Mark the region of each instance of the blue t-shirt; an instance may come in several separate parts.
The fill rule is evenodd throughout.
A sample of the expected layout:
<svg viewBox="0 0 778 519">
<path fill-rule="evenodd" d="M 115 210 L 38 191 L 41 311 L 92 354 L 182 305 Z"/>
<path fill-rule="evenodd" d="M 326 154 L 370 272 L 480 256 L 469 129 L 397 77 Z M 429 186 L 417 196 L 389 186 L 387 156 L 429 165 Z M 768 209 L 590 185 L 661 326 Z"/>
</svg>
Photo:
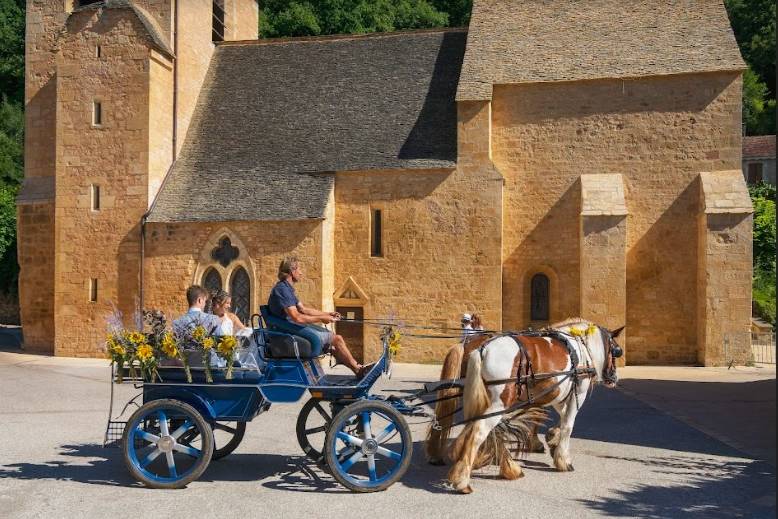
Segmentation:
<svg viewBox="0 0 778 519">
<path fill-rule="evenodd" d="M 293 287 L 286 279 L 278 282 L 272 289 L 268 301 L 268 306 L 271 314 L 277 317 L 289 320 L 289 316 L 286 314 L 285 309 L 292 306 L 296 306 L 299 302 Z"/>
</svg>

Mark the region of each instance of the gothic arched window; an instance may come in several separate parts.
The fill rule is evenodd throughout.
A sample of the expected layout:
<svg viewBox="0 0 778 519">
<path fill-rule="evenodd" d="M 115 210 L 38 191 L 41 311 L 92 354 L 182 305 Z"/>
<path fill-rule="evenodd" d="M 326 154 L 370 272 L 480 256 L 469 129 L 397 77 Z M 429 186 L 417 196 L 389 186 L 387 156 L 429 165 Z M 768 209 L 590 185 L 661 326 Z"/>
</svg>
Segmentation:
<svg viewBox="0 0 778 519">
<path fill-rule="evenodd" d="M 251 315 L 250 301 L 251 287 L 249 275 L 243 267 L 238 267 L 232 274 L 230 281 L 230 293 L 232 297 L 232 310 L 244 324 L 247 324 Z"/>
<path fill-rule="evenodd" d="M 202 286 L 210 293 L 214 292 L 222 288 L 222 280 L 221 276 L 218 271 L 213 268 L 209 268 L 203 276 Z"/>
<path fill-rule="evenodd" d="M 549 279 L 545 274 L 539 273 L 531 277 L 530 290 L 530 319 L 533 321 L 549 321 Z"/>
</svg>

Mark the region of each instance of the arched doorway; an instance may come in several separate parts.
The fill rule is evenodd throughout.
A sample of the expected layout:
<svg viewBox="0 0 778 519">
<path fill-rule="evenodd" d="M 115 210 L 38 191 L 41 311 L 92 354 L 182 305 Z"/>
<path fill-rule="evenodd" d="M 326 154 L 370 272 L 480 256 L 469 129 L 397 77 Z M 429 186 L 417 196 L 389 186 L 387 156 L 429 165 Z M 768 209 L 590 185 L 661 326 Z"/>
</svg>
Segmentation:
<svg viewBox="0 0 778 519">
<path fill-rule="evenodd" d="M 232 310 L 244 324 L 248 325 L 251 314 L 251 282 L 248 274 L 243 267 L 238 267 L 233 272 L 230 278 L 230 293 L 232 297 Z"/>
</svg>

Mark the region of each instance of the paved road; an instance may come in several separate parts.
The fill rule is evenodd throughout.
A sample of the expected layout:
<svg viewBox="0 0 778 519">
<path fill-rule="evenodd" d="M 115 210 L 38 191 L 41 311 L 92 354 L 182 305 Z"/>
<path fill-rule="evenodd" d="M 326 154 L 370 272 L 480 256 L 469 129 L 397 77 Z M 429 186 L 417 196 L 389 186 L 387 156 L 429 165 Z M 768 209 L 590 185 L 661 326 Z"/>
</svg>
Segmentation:
<svg viewBox="0 0 778 519">
<path fill-rule="evenodd" d="M 304 461 L 294 438 L 294 423 L 300 405 L 276 406 L 249 425 L 246 439 L 233 455 L 211 465 L 202 478 L 185 489 L 174 491 L 149 490 L 136 485 L 124 467 L 118 450 L 101 448 L 109 387 L 104 361 L 47 358 L 0 351 L 0 517 L 148 517 L 161 518 L 282 516 L 287 517 L 512 517 L 679 517 L 695 511 L 700 517 L 775 517 L 775 469 L 772 464 L 754 459 L 622 391 L 597 389 L 580 414 L 573 440 L 575 472 L 563 474 L 552 471 L 548 456 L 533 454 L 524 461 L 526 478 L 510 482 L 497 479 L 495 470 L 481 470 L 474 481 L 475 493 L 467 496 L 452 493 L 444 484 L 445 469 L 427 465 L 422 458 L 423 424 L 413 425 L 415 456 L 406 478 L 385 492 L 367 495 L 348 494 L 330 476 Z M 397 367 L 394 379 L 382 382 L 383 388 L 412 388 L 435 370 Z"/>
</svg>

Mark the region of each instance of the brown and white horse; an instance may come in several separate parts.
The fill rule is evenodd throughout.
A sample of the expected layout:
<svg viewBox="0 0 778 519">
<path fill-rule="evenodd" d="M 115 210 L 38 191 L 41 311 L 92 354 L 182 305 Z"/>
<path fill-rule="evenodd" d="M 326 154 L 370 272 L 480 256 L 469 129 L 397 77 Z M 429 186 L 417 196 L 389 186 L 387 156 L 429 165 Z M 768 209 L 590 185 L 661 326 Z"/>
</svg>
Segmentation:
<svg viewBox="0 0 778 519">
<path fill-rule="evenodd" d="M 483 338 L 478 345 L 465 343 L 462 353 L 468 364 L 463 398 L 465 419 L 476 419 L 467 424 L 453 445 L 450 456 L 455 463 L 448 476 L 455 489 L 465 493 L 471 493 L 470 478 L 472 470 L 485 463 L 487 455 L 499 464 L 501 478 L 516 479 L 523 476 L 520 465 L 512 458 L 506 446 L 498 441 L 491 446 L 488 453 L 481 448 L 496 426 L 507 420 L 527 438 L 544 416 L 542 408 L 551 406 L 559 413 L 560 419 L 558 426 L 551 428 L 546 436 L 556 468 L 560 471 L 572 471 L 569 442 L 577 414 L 593 384 L 600 383 L 612 386 L 616 383 L 615 357 L 620 355 L 621 348 L 614 341 L 624 327 L 611 331 L 581 319 L 571 319 L 555 325 L 554 329 L 576 339 L 569 341 L 581 370 L 591 369 L 591 374 L 539 377 L 530 385 L 522 385 L 515 382 L 521 375 L 551 373 L 570 373 L 575 367 L 567 346 L 559 337 L 517 336 L 502 335 Z M 532 393 L 533 402 L 507 417 L 500 413 L 520 402 L 527 402 Z M 428 441 L 427 455 L 440 454 L 432 442 Z M 439 446 L 445 443 L 445 438 L 433 438 L 429 439 L 437 441 Z"/>
</svg>

